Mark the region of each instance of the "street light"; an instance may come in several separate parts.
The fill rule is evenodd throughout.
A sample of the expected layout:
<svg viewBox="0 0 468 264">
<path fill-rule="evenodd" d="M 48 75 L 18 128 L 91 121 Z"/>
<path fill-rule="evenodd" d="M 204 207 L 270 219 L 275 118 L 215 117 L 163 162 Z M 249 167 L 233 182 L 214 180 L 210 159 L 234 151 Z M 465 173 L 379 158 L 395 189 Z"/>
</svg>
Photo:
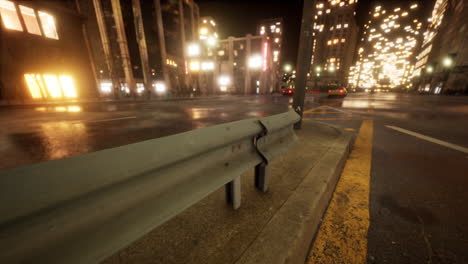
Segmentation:
<svg viewBox="0 0 468 264">
<path fill-rule="evenodd" d="M 230 77 L 226 75 L 223 75 L 218 78 L 218 82 L 221 91 L 225 92 L 227 91 L 227 87 L 231 84 L 231 79 Z"/>
<path fill-rule="evenodd" d="M 287 72 L 291 72 L 292 68 L 292 66 L 288 64 L 284 66 L 284 71 Z"/>
<path fill-rule="evenodd" d="M 159 94 L 165 93 L 167 88 L 166 87 L 165 83 L 160 81 L 153 83 L 153 87 L 155 88 L 155 92 Z"/>
<path fill-rule="evenodd" d="M 204 71 L 213 71 L 215 67 L 215 65 L 213 61 L 205 61 L 201 63 L 201 70 Z"/>
<path fill-rule="evenodd" d="M 315 69 L 315 70 L 317 73 L 321 72 L 321 67 L 319 66 L 318 65 Z"/>
<path fill-rule="evenodd" d="M 200 55 L 200 45 L 197 43 L 192 43 L 188 45 L 188 56 L 191 57 L 195 57 Z"/>
<path fill-rule="evenodd" d="M 335 71 L 335 67 L 334 66 L 330 66 L 328 70 L 330 71 L 328 72 L 334 72 Z"/>
<path fill-rule="evenodd" d="M 452 66 L 453 62 L 453 59 L 449 57 L 445 57 L 443 60 L 443 64 L 445 67 L 449 67 Z"/>
<path fill-rule="evenodd" d="M 200 62 L 198 61 L 191 61 L 189 65 L 189 67 L 190 71 L 194 72 L 198 72 L 200 69 Z"/>
<path fill-rule="evenodd" d="M 248 63 L 249 68 L 254 69 L 260 69 L 262 66 L 262 56 L 258 55 L 254 55 L 249 58 L 249 62 Z"/>
<path fill-rule="evenodd" d="M 206 41 L 207 45 L 210 47 L 215 47 L 217 43 L 217 39 L 214 37 L 208 37 Z"/>
<path fill-rule="evenodd" d="M 428 66 L 426 69 L 427 74 L 428 73 L 432 73 L 433 71 L 433 67 L 432 66 Z"/>
</svg>

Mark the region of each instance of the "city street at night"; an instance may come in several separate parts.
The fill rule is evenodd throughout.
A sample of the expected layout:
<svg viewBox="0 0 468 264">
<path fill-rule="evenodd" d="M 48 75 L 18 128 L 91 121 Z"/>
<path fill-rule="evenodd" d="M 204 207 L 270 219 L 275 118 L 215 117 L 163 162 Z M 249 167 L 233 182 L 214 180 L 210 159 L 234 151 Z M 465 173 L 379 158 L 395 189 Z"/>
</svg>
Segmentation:
<svg viewBox="0 0 468 264">
<path fill-rule="evenodd" d="M 468 101 L 466 97 L 444 97 L 389 93 L 355 93 L 341 99 L 328 98 L 324 95 L 309 95 L 306 100 L 305 119 L 329 123 L 358 134 L 363 120 L 373 120 L 373 132 L 370 183 L 368 254 L 371 263 L 426 263 L 430 259 L 435 263 L 465 263 L 468 259 L 465 250 L 468 246 L 468 230 L 465 223 L 468 218 L 467 195 L 465 188 L 468 183 L 466 176 L 468 169 Z M 52 159 L 58 159 L 164 136 L 212 125 L 248 118 L 266 116 L 286 111 L 290 105 L 291 97 L 279 96 L 226 96 L 220 97 L 186 100 L 137 103 L 78 104 L 58 106 L 1 107 L 1 168 L 6 169 Z"/>
<path fill-rule="evenodd" d="M 149 264 L 464 264 L 468 263 L 468 44 L 468 0 L 158 0 L 0 0 L 0 263 Z"/>
</svg>

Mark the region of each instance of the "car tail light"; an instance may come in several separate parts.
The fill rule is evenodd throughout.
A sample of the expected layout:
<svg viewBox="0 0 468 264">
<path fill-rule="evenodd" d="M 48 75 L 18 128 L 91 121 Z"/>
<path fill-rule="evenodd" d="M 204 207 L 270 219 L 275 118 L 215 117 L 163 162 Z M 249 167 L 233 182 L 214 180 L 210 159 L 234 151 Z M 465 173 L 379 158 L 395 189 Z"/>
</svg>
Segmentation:
<svg viewBox="0 0 468 264">
<path fill-rule="evenodd" d="M 291 94 L 292 94 L 292 90 L 289 90 L 288 93 Z"/>
<path fill-rule="evenodd" d="M 341 93 L 344 93 L 344 90 L 342 89 L 338 91 Z"/>
<path fill-rule="evenodd" d="M 329 90 L 328 89 L 328 93 L 331 93 L 333 91 Z"/>
</svg>

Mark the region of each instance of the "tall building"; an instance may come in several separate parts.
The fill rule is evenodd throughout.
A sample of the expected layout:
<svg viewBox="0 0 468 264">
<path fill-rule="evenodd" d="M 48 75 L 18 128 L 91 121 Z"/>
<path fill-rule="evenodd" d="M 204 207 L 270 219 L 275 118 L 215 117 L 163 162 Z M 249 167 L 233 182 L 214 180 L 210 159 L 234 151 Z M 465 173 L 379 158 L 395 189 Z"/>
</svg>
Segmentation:
<svg viewBox="0 0 468 264">
<path fill-rule="evenodd" d="M 345 85 L 347 82 L 348 71 L 352 63 L 357 40 L 358 28 L 355 17 L 355 12 L 357 0 L 322 0 L 316 2 L 314 21 L 314 38 L 311 65 L 311 78 L 314 82 L 314 89 L 332 84 L 338 84 Z"/>
<path fill-rule="evenodd" d="M 271 39 L 272 44 L 273 56 L 273 62 L 279 65 L 280 61 L 280 56 L 282 44 L 283 26 L 283 18 L 274 18 L 272 19 L 268 19 L 262 20 L 258 26 L 258 35 L 265 36 Z"/>
<path fill-rule="evenodd" d="M 272 73 L 271 77 L 273 78 L 272 82 L 275 83 L 274 91 L 279 91 L 280 87 L 280 83 L 278 80 L 280 79 L 281 69 L 280 65 L 281 59 L 282 38 L 284 27 L 282 18 L 272 18 L 263 20 L 259 23 L 257 31 L 259 36 L 265 36 L 270 44 L 270 48 L 272 53 L 272 62 L 271 69 Z"/>
<path fill-rule="evenodd" d="M 179 95 L 191 93 L 186 67 L 187 61 L 186 47 L 187 43 L 198 39 L 198 26 L 199 12 L 198 7 L 193 0 L 154 0 L 150 1 L 134 0 L 76 0 L 82 15 L 86 18 L 85 27 L 90 44 L 90 49 L 96 65 L 97 74 L 100 84 L 100 92 L 102 96 L 117 94 L 121 96 L 153 94 L 172 94 Z"/>
<path fill-rule="evenodd" d="M 0 0 L 0 100 L 22 102 L 30 100 L 60 100 L 95 97 L 97 93 L 96 82 L 93 77 L 92 64 L 87 48 L 87 40 L 82 33 L 83 19 L 75 8 L 74 1 L 41 1 L 37 0 L 23 1 Z"/>
<path fill-rule="evenodd" d="M 443 0 L 437 0 L 433 9 L 431 17 L 428 19 L 429 25 L 424 35 L 424 39 L 419 53 L 417 57 L 413 81 L 415 88 L 422 92 L 428 92 L 437 94 L 444 93 L 468 93 L 468 50 L 467 46 L 468 32 L 466 21 L 468 14 L 468 3 L 465 1 Z"/>
<path fill-rule="evenodd" d="M 421 35 L 420 31 L 423 23 L 417 18 L 420 12 L 418 3 L 412 2 L 405 5 L 395 5 L 389 4 L 385 6 L 378 5 L 372 8 L 369 14 L 370 18 L 364 27 L 363 35 L 358 47 L 357 58 L 356 64 L 352 67 L 350 72 L 349 83 L 351 87 L 366 88 L 410 88 L 410 78 L 414 69 L 414 55 L 417 49 Z"/>
</svg>

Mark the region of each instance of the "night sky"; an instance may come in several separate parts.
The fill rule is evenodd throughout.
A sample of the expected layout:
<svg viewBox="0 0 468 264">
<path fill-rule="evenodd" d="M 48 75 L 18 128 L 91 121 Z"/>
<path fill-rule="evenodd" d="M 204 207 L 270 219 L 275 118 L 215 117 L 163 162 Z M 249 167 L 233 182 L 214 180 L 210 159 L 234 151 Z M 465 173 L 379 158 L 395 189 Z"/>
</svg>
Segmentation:
<svg viewBox="0 0 468 264">
<path fill-rule="evenodd" d="M 260 20 L 264 19 L 280 17 L 284 18 L 284 32 L 282 58 L 283 63 L 290 63 L 294 64 L 296 60 L 302 10 L 303 0 L 203 0 L 195 0 L 199 4 L 201 16 L 212 16 L 217 23 L 220 37 L 222 39 L 232 36 L 237 37 L 244 36 L 249 33 L 256 34 L 257 25 Z M 357 17 L 358 23 L 361 27 L 368 18 L 368 13 L 371 5 L 378 3 L 384 5 L 396 5 L 400 3 L 408 3 L 408 0 L 359 0 L 357 8 Z M 413 1 L 420 3 L 425 17 L 427 18 L 434 4 L 434 0 L 424 0 L 422 1 Z"/>
</svg>

